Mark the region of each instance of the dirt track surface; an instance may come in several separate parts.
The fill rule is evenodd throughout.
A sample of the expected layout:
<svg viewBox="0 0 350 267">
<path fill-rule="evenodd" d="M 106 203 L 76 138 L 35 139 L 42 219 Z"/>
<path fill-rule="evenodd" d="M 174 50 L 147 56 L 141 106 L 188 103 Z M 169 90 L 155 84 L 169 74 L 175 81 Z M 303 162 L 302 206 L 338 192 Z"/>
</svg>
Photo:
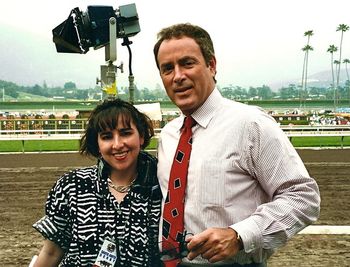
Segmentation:
<svg viewBox="0 0 350 267">
<path fill-rule="evenodd" d="M 94 164 L 94 160 L 84 158 L 76 153 L 51 153 L 47 154 L 16 154 L 8 155 L 0 154 L 0 256 L 1 260 L 0 266 L 13 267 L 28 266 L 32 256 L 38 253 L 42 244 L 42 238 L 31 226 L 36 220 L 43 216 L 45 203 L 48 191 L 59 176 L 70 169 Z M 350 149 L 342 150 L 298 150 L 310 173 L 316 180 L 320 188 L 322 201 L 321 206 L 321 215 L 316 224 L 321 225 L 350 225 Z M 287 245 L 279 249 L 275 255 L 269 260 L 269 267 L 279 267 L 290 266 L 307 267 L 312 266 L 321 267 L 341 267 L 350 266 L 350 235 L 296 235 Z"/>
</svg>

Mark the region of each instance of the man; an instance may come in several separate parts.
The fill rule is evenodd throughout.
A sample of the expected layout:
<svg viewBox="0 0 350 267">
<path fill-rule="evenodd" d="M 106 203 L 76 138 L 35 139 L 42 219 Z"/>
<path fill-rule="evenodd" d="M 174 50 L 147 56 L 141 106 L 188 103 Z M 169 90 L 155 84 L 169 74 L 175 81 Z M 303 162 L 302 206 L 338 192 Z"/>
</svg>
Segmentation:
<svg viewBox="0 0 350 267">
<path fill-rule="evenodd" d="M 267 260 L 277 248 L 283 245 L 293 236 L 308 225 L 317 220 L 320 209 L 319 189 L 314 179 L 310 177 L 302 161 L 288 139 L 273 118 L 260 109 L 223 98 L 216 87 L 216 60 L 212 41 L 208 33 L 200 27 L 189 24 L 177 24 L 164 29 L 158 35 L 158 40 L 154 47 L 155 59 L 167 94 L 183 114 L 166 125 L 161 133 L 158 151 L 158 175 L 164 197 L 167 193 L 169 174 L 185 116 L 191 116 L 197 123 L 192 128 L 192 150 L 188 170 L 184 212 L 184 230 L 195 235 L 187 238 L 189 253 L 187 257 L 182 259 L 180 266 L 214 266 L 267 266 Z"/>
</svg>

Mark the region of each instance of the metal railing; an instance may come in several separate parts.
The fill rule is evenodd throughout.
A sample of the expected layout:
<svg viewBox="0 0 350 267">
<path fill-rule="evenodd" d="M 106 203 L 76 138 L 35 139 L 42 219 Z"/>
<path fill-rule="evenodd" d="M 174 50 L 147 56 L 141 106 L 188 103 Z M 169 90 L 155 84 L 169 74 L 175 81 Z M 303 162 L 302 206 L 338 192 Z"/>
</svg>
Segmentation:
<svg viewBox="0 0 350 267">
<path fill-rule="evenodd" d="M 79 140 L 84 132 L 86 125 L 88 119 L 81 119 L 4 119 L 0 120 L 0 141 L 20 140 L 22 143 L 22 151 L 24 151 L 24 142 L 31 140 Z M 343 147 L 344 138 L 350 136 L 350 125 L 321 125 L 317 126 L 299 125 L 282 125 L 281 128 L 291 141 L 295 137 L 341 137 L 341 147 Z M 155 128 L 156 139 L 157 139 L 162 128 Z M 160 125 L 158 121 L 155 125 Z"/>
<path fill-rule="evenodd" d="M 0 134 L 7 134 L 10 132 L 22 131 L 22 133 L 35 134 L 41 134 L 49 131 L 54 134 L 55 133 L 66 133 L 70 134 L 72 131 L 79 130 L 83 131 L 86 127 L 87 119 L 20 119 L 0 119 Z"/>
<path fill-rule="evenodd" d="M 43 130 L 39 132 L 36 130 L 0 130 L 0 141 L 3 140 L 76 140 L 80 139 L 83 133 L 84 133 L 84 129 L 57 129 L 53 130 L 47 129 L 49 130 Z M 161 130 L 160 128 L 154 129 L 156 139 L 157 138 Z"/>
</svg>

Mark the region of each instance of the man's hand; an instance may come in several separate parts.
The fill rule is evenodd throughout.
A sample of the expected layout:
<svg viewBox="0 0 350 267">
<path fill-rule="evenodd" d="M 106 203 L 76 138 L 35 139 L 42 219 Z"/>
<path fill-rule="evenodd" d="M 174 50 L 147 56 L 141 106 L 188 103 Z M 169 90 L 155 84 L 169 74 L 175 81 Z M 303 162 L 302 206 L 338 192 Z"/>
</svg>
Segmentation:
<svg viewBox="0 0 350 267">
<path fill-rule="evenodd" d="M 188 259 L 191 260 L 200 255 L 205 259 L 212 263 L 224 260 L 235 255 L 240 249 L 240 245 L 237 239 L 237 233 L 233 229 L 229 228 L 209 228 L 201 233 L 187 238 L 189 242 L 187 246 L 189 250 Z"/>
</svg>

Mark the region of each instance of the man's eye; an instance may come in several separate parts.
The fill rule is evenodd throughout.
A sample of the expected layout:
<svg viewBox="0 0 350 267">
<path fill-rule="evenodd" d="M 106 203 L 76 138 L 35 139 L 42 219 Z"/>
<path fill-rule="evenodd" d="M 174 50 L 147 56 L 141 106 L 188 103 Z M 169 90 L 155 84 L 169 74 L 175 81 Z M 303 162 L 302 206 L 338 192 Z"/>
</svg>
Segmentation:
<svg viewBox="0 0 350 267">
<path fill-rule="evenodd" d="M 173 66 L 171 65 L 164 65 L 166 66 L 162 66 L 161 70 L 162 74 L 166 74 L 171 72 L 173 70 Z"/>
<path fill-rule="evenodd" d="M 192 67 L 193 66 L 195 62 L 192 60 L 189 60 L 185 61 L 183 65 L 186 67 Z"/>
</svg>

